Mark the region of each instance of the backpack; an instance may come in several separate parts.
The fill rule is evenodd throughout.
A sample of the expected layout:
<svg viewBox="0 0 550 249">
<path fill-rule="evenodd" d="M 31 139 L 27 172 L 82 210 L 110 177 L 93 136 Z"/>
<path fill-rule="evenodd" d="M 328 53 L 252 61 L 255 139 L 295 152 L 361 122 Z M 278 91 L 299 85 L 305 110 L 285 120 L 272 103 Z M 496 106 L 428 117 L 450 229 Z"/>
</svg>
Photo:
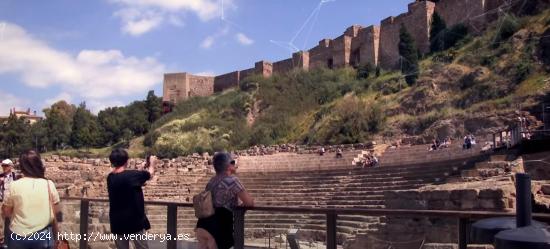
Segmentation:
<svg viewBox="0 0 550 249">
<path fill-rule="evenodd" d="M 207 189 L 198 194 L 194 196 L 193 197 L 193 205 L 195 212 L 195 216 L 200 219 L 203 218 L 207 218 L 212 216 L 215 214 L 215 210 L 213 202 L 213 193 L 207 185 Z M 221 179 L 221 180 L 214 183 L 211 188 L 212 188 L 218 185 L 224 178 Z"/>
</svg>

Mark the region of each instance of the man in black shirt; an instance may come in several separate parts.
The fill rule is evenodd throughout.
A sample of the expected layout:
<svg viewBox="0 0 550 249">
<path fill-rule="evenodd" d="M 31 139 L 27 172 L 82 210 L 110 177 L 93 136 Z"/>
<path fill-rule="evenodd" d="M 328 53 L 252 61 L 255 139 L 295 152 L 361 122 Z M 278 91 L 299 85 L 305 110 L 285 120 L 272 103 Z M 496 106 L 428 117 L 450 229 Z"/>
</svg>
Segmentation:
<svg viewBox="0 0 550 249">
<path fill-rule="evenodd" d="M 134 170 L 126 170 L 127 163 L 129 158 L 128 153 L 123 149 L 114 149 L 109 157 L 110 162 L 114 168 L 107 178 L 107 184 L 108 188 L 110 209 L 109 213 L 111 229 L 111 233 L 119 235 L 115 242 L 117 249 L 128 249 L 130 240 L 132 240 L 137 249 L 148 249 L 148 245 L 144 234 L 145 230 L 150 229 L 150 224 L 145 214 L 144 201 L 142 186 L 153 176 L 156 162 L 156 157 L 152 156 L 147 169 L 142 171 Z"/>
</svg>

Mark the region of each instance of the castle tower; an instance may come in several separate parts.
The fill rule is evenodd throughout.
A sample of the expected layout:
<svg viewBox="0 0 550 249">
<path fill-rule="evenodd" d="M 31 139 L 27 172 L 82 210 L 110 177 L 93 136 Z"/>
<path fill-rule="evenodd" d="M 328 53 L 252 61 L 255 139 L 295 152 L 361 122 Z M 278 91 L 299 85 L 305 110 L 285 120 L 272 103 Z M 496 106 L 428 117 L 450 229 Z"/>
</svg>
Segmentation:
<svg viewBox="0 0 550 249">
<path fill-rule="evenodd" d="M 379 56 L 379 60 L 381 67 L 388 69 L 399 69 L 399 54 L 398 50 L 399 36 L 399 32 L 402 25 L 404 26 L 414 39 L 418 49 L 421 53 L 425 53 L 429 52 L 430 43 L 429 40 L 429 34 L 432 16 L 435 10 L 435 3 L 428 1 L 421 1 L 419 2 L 415 2 L 408 5 L 408 12 L 395 17 L 389 17 L 383 20 L 380 27 Z"/>
</svg>

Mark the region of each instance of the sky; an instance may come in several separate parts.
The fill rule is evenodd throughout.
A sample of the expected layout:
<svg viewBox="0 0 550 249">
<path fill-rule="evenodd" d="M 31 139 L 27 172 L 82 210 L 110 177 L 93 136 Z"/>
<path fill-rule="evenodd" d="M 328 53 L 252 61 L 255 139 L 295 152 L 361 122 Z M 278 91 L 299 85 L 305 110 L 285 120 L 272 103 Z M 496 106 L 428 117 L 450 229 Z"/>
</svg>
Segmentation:
<svg viewBox="0 0 550 249">
<path fill-rule="evenodd" d="M 162 95 L 163 73 L 186 72 L 203 75 L 216 75 L 252 67 L 256 61 L 265 60 L 272 62 L 288 58 L 297 50 L 307 50 L 315 46 L 322 38 L 337 38 L 348 27 L 356 23 L 363 26 L 378 25 L 382 19 L 405 12 L 410 0 L 377 1 L 373 0 L 76 0 L 0 0 L 0 115 L 7 115 L 12 107 L 35 110 L 39 113 L 56 101 L 63 100 L 76 104 L 83 102 L 95 113 L 109 106 L 122 106 L 136 100 L 144 99 L 149 90 L 154 90 L 158 97 Z"/>
</svg>

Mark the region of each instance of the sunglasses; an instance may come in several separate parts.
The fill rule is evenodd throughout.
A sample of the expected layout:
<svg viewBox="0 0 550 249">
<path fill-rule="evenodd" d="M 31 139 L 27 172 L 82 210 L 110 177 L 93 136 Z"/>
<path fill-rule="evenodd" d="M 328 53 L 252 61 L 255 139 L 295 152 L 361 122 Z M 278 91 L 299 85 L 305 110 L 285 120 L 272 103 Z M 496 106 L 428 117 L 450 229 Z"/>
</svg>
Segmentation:
<svg viewBox="0 0 550 249">
<path fill-rule="evenodd" d="M 235 160 L 231 160 L 230 163 L 231 165 L 235 165 L 236 163 L 236 161 Z"/>
</svg>

